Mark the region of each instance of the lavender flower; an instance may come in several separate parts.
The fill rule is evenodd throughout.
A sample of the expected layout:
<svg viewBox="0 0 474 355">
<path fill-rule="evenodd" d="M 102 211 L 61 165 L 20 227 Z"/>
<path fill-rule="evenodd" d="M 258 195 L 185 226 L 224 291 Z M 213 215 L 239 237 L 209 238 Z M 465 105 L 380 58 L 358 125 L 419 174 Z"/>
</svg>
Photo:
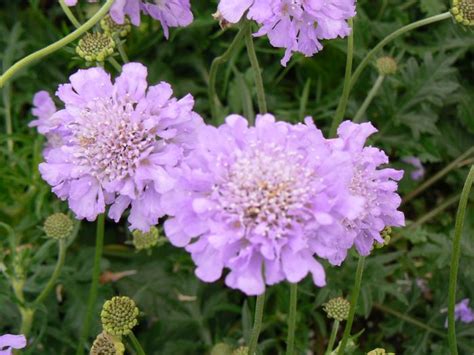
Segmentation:
<svg viewBox="0 0 474 355">
<path fill-rule="evenodd" d="M 464 323 L 469 323 L 474 322 L 474 312 L 469 306 L 469 299 L 466 298 L 459 302 L 455 307 L 455 319 L 460 321 Z"/>
<path fill-rule="evenodd" d="M 118 24 L 125 24 L 125 16 L 129 16 L 132 24 L 136 26 L 140 26 L 140 15 L 142 11 L 155 19 L 160 21 L 166 38 L 169 38 L 169 27 L 184 27 L 190 24 L 193 20 L 193 16 L 191 9 L 190 0 L 154 0 L 150 1 L 138 0 L 116 0 L 110 9 L 110 17 Z M 66 0 L 65 3 L 69 6 L 75 6 L 78 0 Z M 90 2 L 94 2 L 94 0 L 87 0 Z"/>
<path fill-rule="evenodd" d="M 396 193 L 397 183 L 403 176 L 403 171 L 388 168 L 378 169 L 382 165 L 388 163 L 388 157 L 384 152 L 374 147 L 364 147 L 367 138 L 377 130 L 369 123 L 356 124 L 345 120 L 338 129 L 338 138 L 331 141 L 334 150 L 340 150 L 351 153 L 352 159 L 352 164 L 346 168 L 352 169 L 353 173 L 349 189 L 354 196 L 362 197 L 365 201 L 363 212 L 355 221 L 345 221 L 346 232 L 355 236 L 355 245 L 360 255 L 368 255 L 373 247 L 374 242 L 385 243 L 380 233 L 388 226 L 403 226 L 405 222 L 403 213 L 397 210 L 401 202 L 400 196 Z"/>
<path fill-rule="evenodd" d="M 48 120 L 54 122 L 54 128 L 62 136 L 62 143 L 44 152 L 45 162 L 39 166 L 42 177 L 53 187 L 53 192 L 62 199 L 68 201 L 77 218 L 92 221 L 110 205 L 109 216 L 118 222 L 125 209 L 131 206 L 129 220 L 132 229 L 139 229 L 145 232 L 163 215 L 160 203 L 160 196 L 174 187 L 174 181 L 169 172 L 175 168 L 190 149 L 194 130 L 203 120 L 192 110 L 194 102 L 192 96 L 188 95 L 180 100 L 173 98 L 171 86 L 164 82 L 148 88 L 146 67 L 138 63 L 130 63 L 123 66 L 122 74 L 112 83 L 110 76 L 101 68 L 93 68 L 79 71 L 70 77 L 70 83 L 61 85 L 56 93 L 66 107 L 53 113 Z"/>
<path fill-rule="evenodd" d="M 26 339 L 24 335 L 16 335 L 7 334 L 0 336 L 0 355 L 11 355 L 12 353 L 12 349 L 21 349 L 25 347 L 27 343 Z"/>
<path fill-rule="evenodd" d="M 417 181 L 421 180 L 424 176 L 425 172 L 425 170 L 419 158 L 413 156 L 409 156 L 401 159 L 403 162 L 412 165 L 415 169 L 411 171 L 410 177 L 411 175 L 412 180 Z"/>
<path fill-rule="evenodd" d="M 325 271 L 315 256 L 326 258 L 336 263 L 342 261 L 354 241 L 344 233 L 343 220 L 354 222 L 363 207 L 363 198 L 352 196 L 346 187 L 350 183 L 351 171 L 345 168 L 351 161 L 351 155 L 342 151 L 331 151 L 328 143 L 309 118 L 302 124 L 294 125 L 284 122 L 276 122 L 272 115 L 257 116 L 256 127 L 248 127 L 246 119 L 237 115 L 232 115 L 226 118 L 226 123 L 218 128 L 207 126 L 200 127 L 197 137 L 196 149 L 185 158 L 181 167 L 174 176 L 177 182 L 174 189 L 163 195 L 163 208 L 171 217 L 164 224 L 166 235 L 174 245 L 186 248 L 197 265 L 196 274 L 202 281 L 213 282 L 220 278 L 225 267 L 231 270 L 224 280 L 229 287 L 240 289 L 248 295 L 262 294 L 266 286 L 283 281 L 298 282 L 311 272 L 315 284 L 320 287 L 325 285 Z"/>
<path fill-rule="evenodd" d="M 218 9 L 223 18 L 232 23 L 237 23 L 248 9 L 247 18 L 254 20 L 261 26 L 260 30 L 254 35 L 258 36 L 267 35 L 271 44 L 275 47 L 287 49 L 281 63 L 285 67 L 294 52 L 300 52 L 309 57 L 320 51 L 323 47 L 319 40 L 348 36 L 351 30 L 346 20 L 355 16 L 355 0 L 313 0 L 309 1 L 303 0 L 220 0 Z"/>
</svg>

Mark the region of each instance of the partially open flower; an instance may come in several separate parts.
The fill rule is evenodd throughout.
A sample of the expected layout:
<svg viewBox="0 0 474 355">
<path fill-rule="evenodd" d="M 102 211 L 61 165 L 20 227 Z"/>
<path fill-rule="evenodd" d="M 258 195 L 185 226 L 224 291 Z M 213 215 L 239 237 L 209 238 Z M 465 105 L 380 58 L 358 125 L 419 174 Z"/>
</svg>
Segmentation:
<svg viewBox="0 0 474 355">
<path fill-rule="evenodd" d="M 95 32 L 93 33 L 88 33 L 81 38 L 76 48 L 76 53 L 87 61 L 92 62 L 96 61 L 99 62 L 103 62 L 106 58 L 114 53 L 114 49 L 116 45 L 112 37 L 108 34 L 104 33 Z"/>
<path fill-rule="evenodd" d="M 48 237 L 56 239 L 61 239 L 69 237 L 71 235 L 73 228 L 73 222 L 70 217 L 62 213 L 56 213 L 49 216 L 45 221 L 43 227 L 44 232 Z"/>
<path fill-rule="evenodd" d="M 125 347 L 121 341 L 117 338 L 105 332 L 103 332 L 98 335 L 94 341 L 90 351 L 90 355 L 123 355 L 125 351 Z"/>
<path fill-rule="evenodd" d="M 129 334 L 134 327 L 138 324 L 138 320 L 139 310 L 136 306 L 135 302 L 130 298 L 125 296 L 116 296 L 110 300 L 106 301 L 101 312 L 101 320 L 104 330 L 111 335 L 120 336 Z"/>
</svg>

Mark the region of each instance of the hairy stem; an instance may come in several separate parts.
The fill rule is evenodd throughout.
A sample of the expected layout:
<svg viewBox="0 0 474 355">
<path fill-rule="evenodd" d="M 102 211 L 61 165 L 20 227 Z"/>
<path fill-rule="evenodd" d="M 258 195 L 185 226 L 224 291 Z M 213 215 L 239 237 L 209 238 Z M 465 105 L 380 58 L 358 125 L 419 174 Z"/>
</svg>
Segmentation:
<svg viewBox="0 0 474 355">
<path fill-rule="evenodd" d="M 297 289 L 298 285 L 295 283 L 290 283 L 290 299 L 289 310 L 288 327 L 287 346 L 286 355 L 293 355 L 295 352 L 294 348 L 295 338 L 296 325 L 297 309 L 297 294 L 298 290 Z"/>
<path fill-rule="evenodd" d="M 245 40 L 248 56 L 250 61 L 254 76 L 257 94 L 257 98 L 259 111 L 260 114 L 264 114 L 267 113 L 267 107 L 264 88 L 262 76 L 261 71 L 256 54 L 254 45 L 252 35 L 251 23 L 249 22 L 245 25 L 246 29 Z"/>
<path fill-rule="evenodd" d="M 338 105 L 334 119 L 333 119 L 330 131 L 330 137 L 335 137 L 339 125 L 344 117 L 348 101 L 351 88 L 350 82 L 351 82 L 353 60 L 354 42 L 354 35 L 353 20 L 349 18 L 348 24 L 352 29 L 347 41 L 347 52 L 345 74 L 344 82 L 343 87 L 343 92 Z"/>
<path fill-rule="evenodd" d="M 339 330 L 339 326 L 340 324 L 338 320 L 335 320 L 333 324 L 333 325 L 330 337 L 327 348 L 325 353 L 326 355 L 330 355 L 333 350 L 333 349 L 338 331 Z"/>
<path fill-rule="evenodd" d="M 355 280 L 351 295 L 351 302 L 350 309 L 347 321 L 345 327 L 342 340 L 341 341 L 337 355 L 343 355 L 349 338 L 350 336 L 356 308 L 360 292 L 361 285 L 364 268 L 365 260 L 365 256 L 359 256 L 355 278 Z"/>
<path fill-rule="evenodd" d="M 257 347 L 259 335 L 261 330 L 262 324 L 264 307 L 265 299 L 265 293 L 258 296 L 257 295 L 255 311 L 254 323 L 249 344 L 249 355 L 255 355 Z"/>
<path fill-rule="evenodd" d="M 104 239 L 105 214 L 99 215 L 97 220 L 96 241 L 94 261 L 92 279 L 88 300 L 86 313 L 84 319 L 80 336 L 78 346 L 76 350 L 76 355 L 82 355 L 84 352 L 84 343 L 87 337 L 89 331 L 90 325 L 93 315 L 95 305 L 98 293 L 99 280 L 100 274 L 100 263 L 103 249 Z"/>
<path fill-rule="evenodd" d="M 357 123 L 361 122 L 364 114 L 378 92 L 385 78 L 385 76 L 383 75 L 379 75 L 370 91 L 369 92 L 366 98 L 354 117 L 353 122 Z"/>
<path fill-rule="evenodd" d="M 470 192 L 474 179 L 474 164 L 470 170 L 465 182 L 461 195 L 455 222 L 455 230 L 453 244 L 453 248 L 451 260 L 449 287 L 448 310 L 448 338 L 451 355 L 458 355 L 455 327 L 455 312 L 456 296 L 457 278 L 459 266 L 459 261 L 461 253 L 461 238 L 463 230 L 465 216 Z"/>
<path fill-rule="evenodd" d="M 84 33 L 94 26 L 109 10 L 115 0 L 107 0 L 106 2 L 95 15 L 73 32 L 54 43 L 23 58 L 10 67 L 0 78 L 0 89 L 12 78 L 12 76 L 20 70 L 26 68 L 34 62 L 60 49 L 78 38 Z"/>
</svg>

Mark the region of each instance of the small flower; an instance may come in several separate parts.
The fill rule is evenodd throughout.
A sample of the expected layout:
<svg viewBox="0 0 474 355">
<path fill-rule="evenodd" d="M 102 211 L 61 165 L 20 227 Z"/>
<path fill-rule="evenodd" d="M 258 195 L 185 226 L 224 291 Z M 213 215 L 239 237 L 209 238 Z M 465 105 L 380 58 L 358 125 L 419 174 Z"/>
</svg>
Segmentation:
<svg viewBox="0 0 474 355">
<path fill-rule="evenodd" d="M 338 297 L 328 301 L 328 302 L 323 305 L 323 308 L 329 318 L 332 318 L 340 322 L 346 320 L 349 314 L 350 308 L 350 302 L 342 297 Z"/>
<path fill-rule="evenodd" d="M 355 0 L 349 0 L 309 1 L 301 0 L 220 0 L 218 8 L 224 19 L 231 23 L 236 23 L 245 15 L 250 20 L 255 20 L 261 27 L 255 36 L 267 35 L 271 44 L 275 47 L 287 49 L 281 63 L 285 67 L 293 52 L 300 52 L 309 57 L 320 51 L 323 47 L 320 41 L 326 39 L 334 39 L 338 37 L 346 37 L 352 31 L 346 20 L 355 16 Z"/>
<path fill-rule="evenodd" d="M 149 249 L 157 245 L 159 241 L 159 230 L 155 227 L 151 227 L 148 232 L 143 232 L 139 230 L 136 230 L 132 232 L 133 238 L 133 244 L 138 251 Z"/>
<path fill-rule="evenodd" d="M 378 70 L 380 75 L 386 75 L 386 76 L 395 74 L 397 70 L 397 63 L 394 58 L 387 56 L 379 58 L 378 58 L 376 62 L 376 66 Z"/>
<path fill-rule="evenodd" d="M 104 33 L 95 32 L 93 33 L 88 33 L 83 36 L 76 47 L 76 53 L 87 61 L 90 62 L 98 61 L 99 62 L 103 62 L 106 58 L 114 53 L 114 49 L 116 45 L 112 37 L 108 34 Z"/>
<path fill-rule="evenodd" d="M 135 302 L 130 298 L 125 296 L 116 296 L 104 303 L 101 313 L 101 320 L 104 330 L 108 333 L 115 336 L 128 335 L 131 331 L 138 323 L 137 318 L 139 314 L 139 310 L 136 306 Z"/>
<path fill-rule="evenodd" d="M 174 180 L 169 173 L 176 168 L 192 146 L 195 129 L 202 123 L 202 119 L 192 111 L 194 101 L 191 94 L 180 100 L 173 98 L 171 86 L 164 82 L 148 88 L 146 67 L 138 63 L 130 63 L 123 66 L 122 73 L 113 83 L 109 75 L 101 67 L 78 71 L 70 77 L 70 83 L 59 86 L 57 96 L 65 103 L 65 108 L 54 113 L 50 119 L 56 122 L 55 128 L 63 138 L 58 146 L 51 147 L 43 153 L 45 161 L 38 166 L 42 176 L 53 188 L 53 192 L 60 198 L 69 202 L 69 206 L 78 219 L 95 220 L 98 214 L 105 212 L 106 205 L 110 205 L 109 216 L 118 222 L 125 210 L 131 205 L 129 219 L 132 230 L 139 229 L 146 232 L 152 226 L 156 225 L 163 213 L 160 203 L 160 195 L 174 188 Z"/>
<path fill-rule="evenodd" d="M 112 19 L 110 15 L 106 15 L 100 22 L 100 25 L 104 32 L 109 35 L 113 36 L 125 37 L 130 33 L 131 29 L 130 21 L 126 16 L 123 24 L 118 24 Z"/>
<path fill-rule="evenodd" d="M 454 16 L 455 20 L 460 23 L 467 26 L 474 26 L 474 0 L 453 0 L 451 11 Z"/>
<path fill-rule="evenodd" d="M 144 1 L 142 6 L 145 12 L 153 18 L 160 21 L 165 37 L 169 39 L 169 27 L 184 27 L 189 25 L 193 20 L 193 16 L 191 9 L 190 0 L 153 0 L 152 2 Z"/>
<path fill-rule="evenodd" d="M 12 353 L 12 349 L 22 349 L 27 346 L 27 341 L 25 336 L 23 335 L 18 335 L 6 334 L 0 336 L 0 355 L 11 355 Z"/>
<path fill-rule="evenodd" d="M 125 351 L 125 347 L 121 341 L 117 338 L 105 332 L 103 332 L 98 335 L 94 341 L 90 351 L 90 355 L 123 355 Z"/>
<path fill-rule="evenodd" d="M 464 323 L 468 324 L 474 322 L 474 313 L 473 308 L 472 310 L 469 306 L 470 299 L 466 298 L 455 305 L 455 318 L 456 322 L 458 320 Z M 445 323 L 445 327 L 449 326 L 448 325 L 448 320 L 446 319 Z M 442 312 L 446 312 L 446 310 L 442 310 Z"/>
<path fill-rule="evenodd" d="M 338 151 L 331 152 L 330 146 L 309 117 L 304 124 L 292 125 L 286 122 L 276 122 L 272 115 L 257 116 L 255 127 L 249 127 L 246 119 L 237 115 L 227 116 L 226 123 L 217 128 L 209 126 L 200 127 L 195 148 L 175 172 L 176 187 L 163 195 L 163 208 L 170 217 L 164 224 L 165 232 L 172 244 L 187 249 L 197 266 L 196 274 L 202 281 L 213 282 L 220 278 L 224 268 L 231 269 L 224 280 L 228 286 L 239 289 L 250 296 L 263 293 L 266 285 L 272 285 L 285 280 L 296 284 L 311 272 L 315 284 L 320 287 L 325 286 L 325 271 L 315 257 L 325 258 L 335 263 L 342 262 L 353 243 L 353 238 L 347 239 L 342 221 L 355 219 L 361 211 L 364 199 L 350 195 L 348 187 L 353 172 L 345 167 L 352 161 L 350 154 Z"/>
<path fill-rule="evenodd" d="M 43 229 L 46 235 L 51 238 L 58 239 L 62 239 L 66 238 L 70 236 L 73 230 L 73 221 L 66 215 L 62 213 L 56 213 L 50 216 L 44 221 Z"/>
<path fill-rule="evenodd" d="M 404 157 L 400 160 L 405 163 L 410 165 L 416 168 L 412 170 L 410 175 L 413 181 L 418 181 L 424 178 L 425 170 L 419 158 L 412 156 L 407 156 L 409 157 Z"/>
</svg>

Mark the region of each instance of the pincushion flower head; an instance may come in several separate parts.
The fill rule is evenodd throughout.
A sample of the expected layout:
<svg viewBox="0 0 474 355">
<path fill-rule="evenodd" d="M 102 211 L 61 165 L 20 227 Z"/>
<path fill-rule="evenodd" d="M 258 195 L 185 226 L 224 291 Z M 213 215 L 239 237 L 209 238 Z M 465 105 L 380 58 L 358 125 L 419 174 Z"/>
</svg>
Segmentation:
<svg viewBox="0 0 474 355">
<path fill-rule="evenodd" d="M 53 192 L 63 200 L 67 200 L 71 209 L 79 219 L 94 220 L 98 214 L 104 213 L 106 205 L 110 205 L 109 216 L 118 221 L 125 210 L 131 205 L 129 220 L 132 229 L 147 231 L 163 215 L 159 196 L 173 188 L 174 181 L 169 172 L 178 165 L 182 157 L 188 153 L 196 126 L 202 123 L 201 118 L 192 111 L 194 102 L 192 96 L 188 95 L 180 100 L 173 98 L 171 86 L 164 82 L 148 88 L 146 67 L 138 63 L 130 63 L 123 66 L 122 74 L 113 82 L 108 74 L 101 68 L 93 68 L 79 71 L 70 77 L 70 83 L 60 85 L 57 95 L 64 104 L 64 108 L 55 112 L 49 119 L 59 123 L 57 128 L 63 135 L 63 143 L 48 150 L 44 155 L 45 160 L 39 167 L 42 176 L 53 188 Z"/>
<path fill-rule="evenodd" d="M 130 22 L 136 26 L 140 26 L 140 16 L 142 11 L 161 23 L 166 38 L 169 38 L 169 27 L 184 27 L 190 24 L 193 20 L 193 16 L 191 9 L 190 0 L 152 0 L 148 1 L 140 0 L 116 0 L 110 9 L 110 17 L 118 24 L 125 24 L 127 15 L 130 19 Z M 73 6 L 77 4 L 77 0 L 69 0 L 65 2 L 69 6 Z M 96 2 L 90 0 L 88 2 Z"/>
<path fill-rule="evenodd" d="M 240 289 L 250 296 L 264 293 L 265 284 L 270 285 L 283 281 L 298 282 L 310 272 L 317 286 L 325 286 L 325 271 L 315 256 L 330 258 L 343 258 L 354 241 L 345 237 L 341 220 L 355 220 L 364 203 L 360 197 L 350 195 L 346 187 L 352 174 L 343 167 L 350 163 L 350 155 L 341 151 L 330 152 L 328 143 L 309 118 L 305 124 L 292 125 L 285 122 L 276 122 L 272 115 L 257 116 L 256 127 L 249 127 L 245 118 L 232 114 L 221 127 L 201 126 L 198 133 L 196 147 L 183 162 L 177 172 L 175 189 L 163 195 L 163 207 L 170 217 L 164 224 L 166 235 L 174 245 L 187 248 L 197 266 L 196 274 L 202 281 L 213 282 L 220 278 L 224 268 L 231 269 L 224 280 L 229 287 Z"/>
<path fill-rule="evenodd" d="M 232 23 L 237 23 L 247 10 L 247 18 L 256 21 L 261 27 L 256 36 L 267 35 L 271 44 L 275 47 L 287 49 L 281 63 L 285 67 L 294 52 L 299 52 L 309 57 L 320 51 L 323 47 L 320 40 L 344 37 L 351 33 L 351 29 L 346 20 L 355 16 L 355 0 L 220 0 L 218 9 L 224 19 Z"/>
<path fill-rule="evenodd" d="M 395 226 L 396 227 L 403 226 L 405 222 L 403 213 L 397 210 L 401 202 L 401 198 L 397 193 L 398 182 L 403 176 L 403 171 L 387 168 L 380 168 L 380 166 L 388 163 L 388 156 L 381 150 L 372 146 L 364 147 L 367 138 L 378 130 L 369 123 L 356 124 L 345 120 L 338 129 L 338 138 L 331 141 L 334 149 L 349 152 L 352 156 L 352 164 L 346 168 L 352 169 L 352 177 L 349 185 L 349 189 L 352 195 L 362 197 L 364 201 L 364 208 L 358 219 L 351 221 L 344 221 L 347 233 L 354 235 L 356 248 L 361 255 L 369 255 L 375 241 L 384 244 L 381 234 L 385 227 Z"/>
</svg>

